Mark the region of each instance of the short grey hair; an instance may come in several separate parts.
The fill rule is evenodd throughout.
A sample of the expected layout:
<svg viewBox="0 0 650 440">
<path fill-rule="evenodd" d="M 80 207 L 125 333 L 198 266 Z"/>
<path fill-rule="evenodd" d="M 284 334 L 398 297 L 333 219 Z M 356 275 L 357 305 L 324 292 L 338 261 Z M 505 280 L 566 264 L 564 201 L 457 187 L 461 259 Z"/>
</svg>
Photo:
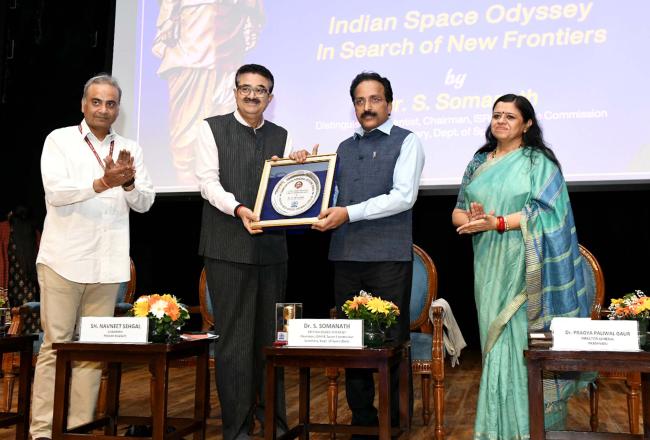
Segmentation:
<svg viewBox="0 0 650 440">
<path fill-rule="evenodd" d="M 94 84 L 108 84 L 114 87 L 118 90 L 118 102 L 121 101 L 122 90 L 118 83 L 116 78 L 111 75 L 107 73 L 101 73 L 91 78 L 85 83 L 83 91 L 83 99 L 86 99 L 87 92 L 89 87 Z"/>
</svg>

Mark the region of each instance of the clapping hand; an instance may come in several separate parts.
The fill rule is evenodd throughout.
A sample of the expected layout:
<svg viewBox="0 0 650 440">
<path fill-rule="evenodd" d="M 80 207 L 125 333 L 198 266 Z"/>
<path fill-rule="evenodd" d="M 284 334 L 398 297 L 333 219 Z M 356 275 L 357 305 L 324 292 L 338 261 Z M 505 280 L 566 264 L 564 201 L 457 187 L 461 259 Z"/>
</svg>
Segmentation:
<svg viewBox="0 0 650 440">
<path fill-rule="evenodd" d="M 470 202 L 470 209 L 466 211 L 469 221 L 485 219 L 487 215 L 484 210 L 484 208 L 482 204 L 478 202 Z M 495 212 L 493 211 L 490 213 L 492 214 Z"/>
<path fill-rule="evenodd" d="M 125 150 L 121 150 L 118 156 L 117 162 L 114 162 L 111 156 L 107 156 L 104 160 L 105 166 L 104 174 L 102 182 L 106 184 L 110 188 L 121 186 L 134 178 L 135 174 L 134 158 L 131 156 L 129 151 Z"/>
<path fill-rule="evenodd" d="M 136 171 L 134 163 L 134 158 L 128 150 L 122 149 L 119 154 L 117 164 L 127 166 L 124 177 L 127 179 L 122 185 L 125 190 L 129 191 L 133 188 L 135 176 Z M 130 178 L 127 177 L 130 176 Z"/>
<path fill-rule="evenodd" d="M 486 214 L 483 205 L 478 202 L 471 202 L 470 207 L 466 212 L 469 221 L 456 229 L 459 234 L 471 234 L 496 229 L 496 223 L 497 221 L 493 210 L 488 214 Z"/>
<path fill-rule="evenodd" d="M 124 165 L 128 166 L 133 167 L 134 159 L 128 150 L 123 149 L 119 151 L 117 162 L 118 165 Z"/>
</svg>

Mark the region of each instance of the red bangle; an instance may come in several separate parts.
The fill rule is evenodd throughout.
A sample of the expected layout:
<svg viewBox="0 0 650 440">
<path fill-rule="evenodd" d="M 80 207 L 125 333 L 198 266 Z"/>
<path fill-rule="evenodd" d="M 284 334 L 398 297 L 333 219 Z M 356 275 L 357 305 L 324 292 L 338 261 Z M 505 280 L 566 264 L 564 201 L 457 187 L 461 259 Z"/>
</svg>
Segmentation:
<svg viewBox="0 0 650 440">
<path fill-rule="evenodd" d="M 496 229 L 499 234 L 502 234 L 504 231 L 505 233 L 505 221 L 503 216 L 498 216 L 497 219 L 497 227 Z"/>
</svg>

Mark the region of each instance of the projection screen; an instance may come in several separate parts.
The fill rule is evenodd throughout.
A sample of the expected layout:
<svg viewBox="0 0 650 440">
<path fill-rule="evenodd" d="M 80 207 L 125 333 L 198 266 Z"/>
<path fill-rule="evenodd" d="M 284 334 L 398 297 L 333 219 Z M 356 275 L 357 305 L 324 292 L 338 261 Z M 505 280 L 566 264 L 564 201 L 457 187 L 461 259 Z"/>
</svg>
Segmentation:
<svg viewBox="0 0 650 440">
<path fill-rule="evenodd" d="M 392 117 L 397 124 L 418 134 L 426 151 L 426 165 L 420 185 L 425 189 L 458 186 L 466 165 L 483 141 L 494 99 L 505 93 L 525 94 L 535 106 L 545 137 L 560 159 L 568 182 L 612 183 L 650 182 L 650 59 L 648 55 L 650 2 L 640 1 L 564 1 L 504 2 L 495 1 L 293 0 L 117 0 L 113 71 L 124 88 L 118 131 L 139 141 L 144 150 L 146 163 L 159 193 L 197 191 L 193 170 L 195 127 L 204 117 L 234 111 L 234 72 L 242 63 L 258 63 L 267 66 L 275 76 L 274 98 L 264 116 L 290 130 L 294 148 L 309 148 L 318 142 L 322 153 L 334 152 L 341 141 L 350 136 L 357 124 L 349 94 L 350 81 L 360 71 L 375 71 L 391 79 L 395 97 Z"/>
</svg>

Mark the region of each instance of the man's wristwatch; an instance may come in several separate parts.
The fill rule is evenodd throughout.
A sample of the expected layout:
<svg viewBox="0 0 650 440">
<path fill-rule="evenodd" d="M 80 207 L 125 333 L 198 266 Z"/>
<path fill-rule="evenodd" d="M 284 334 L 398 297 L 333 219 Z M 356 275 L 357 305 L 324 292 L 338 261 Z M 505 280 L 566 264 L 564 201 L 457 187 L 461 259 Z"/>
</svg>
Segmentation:
<svg viewBox="0 0 650 440">
<path fill-rule="evenodd" d="M 133 185 L 134 185 L 135 180 L 134 176 L 133 178 L 123 184 L 122 183 L 122 188 L 125 189 Z"/>
</svg>

